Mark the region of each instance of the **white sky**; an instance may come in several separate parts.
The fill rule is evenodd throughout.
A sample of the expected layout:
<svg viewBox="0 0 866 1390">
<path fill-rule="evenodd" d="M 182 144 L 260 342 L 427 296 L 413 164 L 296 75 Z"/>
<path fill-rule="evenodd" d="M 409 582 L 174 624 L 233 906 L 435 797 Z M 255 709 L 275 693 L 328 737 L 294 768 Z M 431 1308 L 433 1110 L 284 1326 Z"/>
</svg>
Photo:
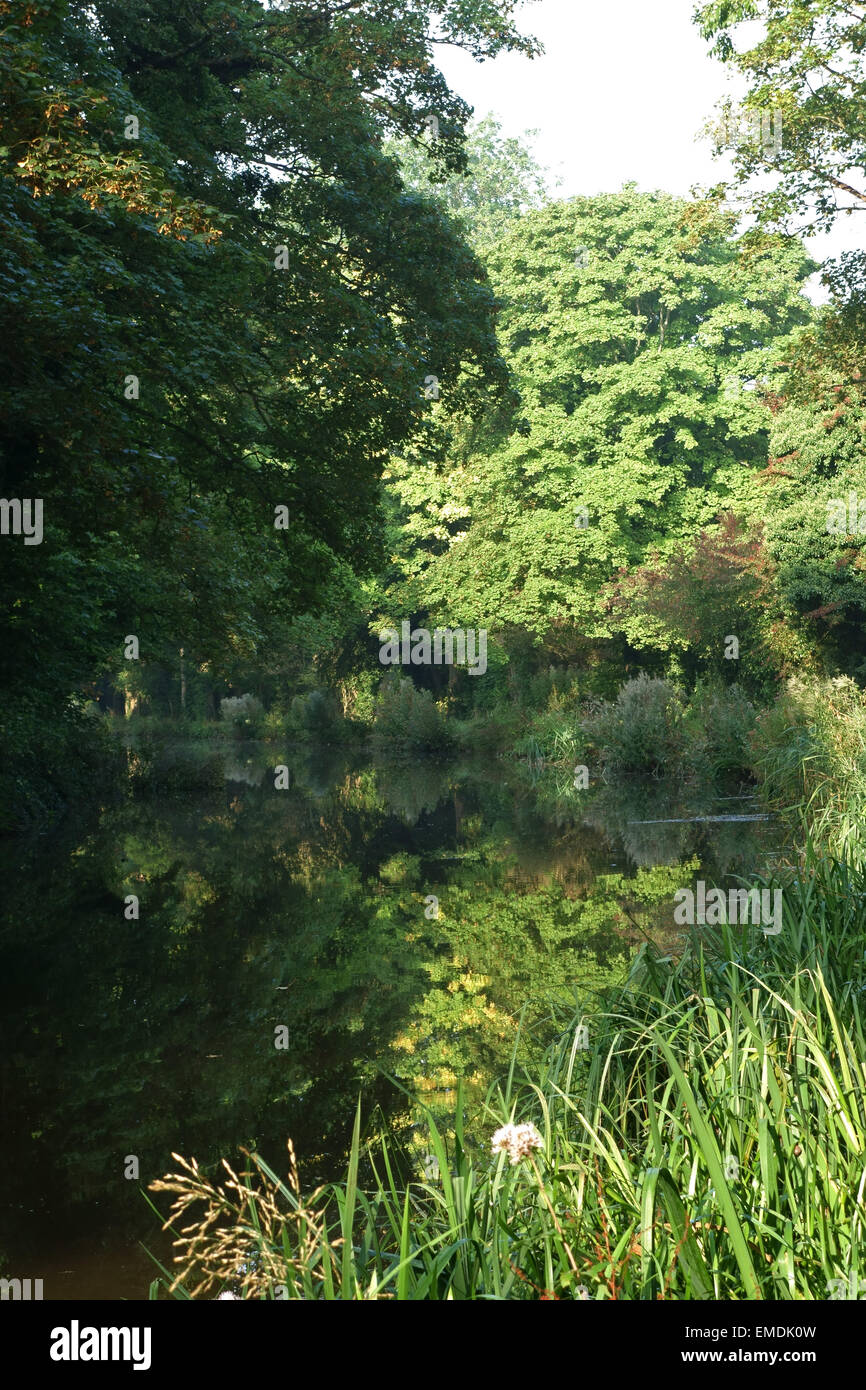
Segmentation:
<svg viewBox="0 0 866 1390">
<path fill-rule="evenodd" d="M 520 29 L 539 38 L 546 52 L 532 60 L 510 53 L 481 64 L 459 50 L 440 46 L 437 61 L 452 88 L 475 108 L 476 118 L 493 111 L 510 137 L 536 128 L 535 155 L 561 183 L 555 191 L 558 197 L 614 191 L 632 179 L 644 190 L 659 189 L 686 196 L 693 186 L 719 182 L 730 169 L 725 159 L 713 160 L 710 143 L 696 136 L 723 96 L 741 97 L 744 89 L 730 70 L 707 54 L 707 46 L 691 19 L 695 0 L 534 0 L 518 13 Z M 862 244 L 861 218 L 839 217 L 833 232 L 807 243 L 817 261 Z"/>
</svg>

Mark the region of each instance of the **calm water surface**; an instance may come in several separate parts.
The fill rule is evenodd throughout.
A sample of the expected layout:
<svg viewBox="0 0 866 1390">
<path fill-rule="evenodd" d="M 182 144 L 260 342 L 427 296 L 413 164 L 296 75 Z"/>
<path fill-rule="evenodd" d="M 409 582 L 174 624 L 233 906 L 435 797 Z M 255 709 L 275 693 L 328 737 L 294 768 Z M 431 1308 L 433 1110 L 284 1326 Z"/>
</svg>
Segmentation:
<svg viewBox="0 0 866 1390">
<path fill-rule="evenodd" d="M 170 1245 L 141 1192 L 173 1167 L 172 1150 L 207 1164 L 255 1147 L 281 1172 L 290 1135 L 310 1185 L 338 1174 L 360 1092 L 368 1125 L 388 1123 L 424 1164 L 426 1105 L 446 1124 L 462 1077 L 479 1143 L 490 1130 L 480 1108 L 489 1082 L 507 1065 L 526 1004 L 519 1053 L 531 1063 L 581 999 L 620 977 L 644 932 L 662 941 L 673 935 L 673 892 L 699 875 L 723 884 L 762 868 L 773 855 L 774 827 L 766 822 L 688 818 L 749 814 L 753 804 L 654 784 L 576 794 L 565 770 L 532 773 L 511 763 L 364 762 L 330 750 L 295 751 L 240 744 L 225 748 L 166 746 L 158 755 L 129 752 L 132 771 L 148 770 L 147 790 L 71 814 L 56 832 L 0 847 L 6 901 L 0 923 L 3 1042 L 1 1069 L 3 1212 L 0 1227 L 0 1275 L 43 1279 L 45 1298 L 144 1299 L 156 1269 L 146 1250 L 170 1262 Z M 273 768 L 280 761 L 291 768 L 290 789 L 275 790 Z M 124 916 L 129 895 L 139 898 L 139 919 Z M 124 1177 L 131 1155 L 138 1159 L 139 1180 Z"/>
</svg>

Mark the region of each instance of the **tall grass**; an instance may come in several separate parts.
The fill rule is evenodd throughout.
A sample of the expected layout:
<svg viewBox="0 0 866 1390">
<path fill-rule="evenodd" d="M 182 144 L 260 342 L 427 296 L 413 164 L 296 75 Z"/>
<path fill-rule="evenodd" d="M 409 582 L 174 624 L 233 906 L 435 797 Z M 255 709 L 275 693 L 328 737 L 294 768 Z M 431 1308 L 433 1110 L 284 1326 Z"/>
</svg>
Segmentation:
<svg viewBox="0 0 866 1390">
<path fill-rule="evenodd" d="M 831 853 L 866 865 L 866 694 L 848 677 L 839 677 L 821 682 L 790 681 L 779 701 L 759 718 L 753 740 L 753 764 L 763 794 L 769 805 L 807 819 L 813 841 Z"/>
<path fill-rule="evenodd" d="M 441 1300 L 630 1299 L 821 1299 L 866 1284 L 866 1034 L 864 1030 L 866 873 L 848 863 L 822 859 L 810 852 L 804 870 L 784 883 L 782 933 L 766 937 L 760 927 L 701 929 L 675 956 L 642 947 L 624 987 L 605 994 L 596 1013 L 568 1016 L 535 1075 L 522 1074 L 514 1064 L 489 1094 L 481 1122 L 488 1134 L 510 1120 L 535 1124 L 543 1146 L 514 1165 L 471 1140 L 459 1098 L 453 1134 L 442 1134 L 430 1116 L 426 1172 L 386 1136 L 363 1143 L 359 1106 L 346 1174 L 341 1181 L 304 1195 L 291 1149 L 288 1181 L 254 1153 L 243 1175 L 230 1173 L 220 1186 L 191 1166 L 153 1186 L 174 1193 L 172 1220 L 186 1227 L 177 1239 L 180 1272 L 154 1281 L 152 1296 L 171 1287 L 175 1297 L 214 1296 L 222 1286 L 251 1298 Z"/>
</svg>

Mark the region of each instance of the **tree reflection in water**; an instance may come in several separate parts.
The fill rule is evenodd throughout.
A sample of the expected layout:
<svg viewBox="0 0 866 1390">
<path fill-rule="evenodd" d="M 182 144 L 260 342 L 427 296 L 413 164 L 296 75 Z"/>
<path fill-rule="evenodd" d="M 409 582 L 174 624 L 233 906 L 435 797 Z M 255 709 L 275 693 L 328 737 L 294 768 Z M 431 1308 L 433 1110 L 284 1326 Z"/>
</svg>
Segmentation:
<svg viewBox="0 0 866 1390">
<path fill-rule="evenodd" d="M 136 795 L 64 825 L 55 835 L 5 847 L 6 906 L 2 920 L 4 1212 L 0 1249 L 7 1270 L 25 1268 L 47 1278 L 46 1297 L 141 1297 L 153 1270 L 135 1240 L 159 1245 L 141 1189 L 171 1167 L 171 1151 L 195 1155 L 202 1165 L 254 1145 L 279 1166 L 290 1134 L 310 1185 L 336 1174 L 347 1146 L 359 1090 L 367 1117 L 401 1132 L 421 1171 L 427 1151 L 422 1101 L 446 1121 L 461 1077 L 477 1121 L 487 1084 L 509 1062 L 523 1010 L 518 1052 L 528 1060 L 542 1052 L 555 1029 L 556 1005 L 620 977 L 640 931 L 670 931 L 673 892 L 702 864 L 704 876 L 756 866 L 765 827 L 757 824 L 631 827 L 648 798 L 637 790 L 568 797 L 500 761 L 494 768 L 435 763 L 357 765 L 324 750 L 303 754 L 236 744 L 224 753 L 179 747 L 134 760 L 146 776 Z M 290 789 L 275 791 L 273 768 L 280 761 L 290 768 Z M 125 920 L 124 899 L 140 898 L 140 920 Z M 123 1177 L 128 1155 L 139 1158 L 140 1181 Z M 651 807 L 676 804 L 654 786 Z M 438 915 L 424 913 L 430 894 L 438 898 Z M 288 1028 L 288 1047 L 274 1044 L 280 1028 Z"/>
</svg>

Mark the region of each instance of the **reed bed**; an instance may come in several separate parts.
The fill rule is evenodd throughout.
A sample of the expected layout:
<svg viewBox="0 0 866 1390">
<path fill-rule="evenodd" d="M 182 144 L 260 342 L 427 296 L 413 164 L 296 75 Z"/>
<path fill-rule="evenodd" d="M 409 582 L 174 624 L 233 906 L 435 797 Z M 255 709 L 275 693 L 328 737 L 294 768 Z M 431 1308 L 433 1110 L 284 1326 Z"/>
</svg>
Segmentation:
<svg viewBox="0 0 866 1390">
<path fill-rule="evenodd" d="M 776 703 L 759 717 L 752 739 L 752 763 L 761 793 L 769 806 L 788 814 L 795 841 L 806 821 L 812 842 L 831 855 L 866 866 L 866 693 L 848 676 L 809 682 L 793 677 Z"/>
<path fill-rule="evenodd" d="M 425 1169 L 386 1134 L 364 1136 L 360 1104 L 344 1179 L 305 1194 L 291 1148 L 288 1180 L 280 1177 L 260 1153 L 249 1154 L 241 1174 L 224 1165 L 222 1180 L 186 1165 L 153 1187 L 174 1194 L 170 1223 L 177 1240 L 177 1274 L 162 1269 L 151 1296 L 316 1299 L 472 1300 L 631 1299 L 815 1300 L 866 1294 L 866 1045 L 862 1003 L 866 989 L 866 873 L 849 861 L 828 859 L 809 848 L 802 868 L 783 879 L 783 931 L 766 936 L 760 926 L 700 928 L 672 955 L 642 946 L 624 985 L 566 1019 L 534 1075 L 512 1066 L 489 1092 L 483 1115 L 465 1118 L 460 1098 L 452 1131 L 444 1133 L 428 1115 L 429 1154 Z M 483 1147 L 467 1134 L 472 1122 L 487 1130 Z"/>
</svg>

